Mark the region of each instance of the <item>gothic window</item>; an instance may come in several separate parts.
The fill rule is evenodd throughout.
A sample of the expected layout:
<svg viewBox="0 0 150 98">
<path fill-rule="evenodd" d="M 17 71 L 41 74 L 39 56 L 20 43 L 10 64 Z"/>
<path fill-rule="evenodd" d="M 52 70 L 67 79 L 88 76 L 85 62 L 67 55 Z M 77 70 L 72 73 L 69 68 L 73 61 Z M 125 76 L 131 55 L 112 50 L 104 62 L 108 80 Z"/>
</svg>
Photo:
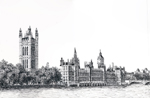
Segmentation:
<svg viewBox="0 0 150 98">
<path fill-rule="evenodd" d="M 25 46 L 24 48 L 24 56 L 25 54 Z"/>
<path fill-rule="evenodd" d="M 22 53 L 24 56 L 24 48 L 23 46 Z"/>
<path fill-rule="evenodd" d="M 24 59 L 23 61 L 23 68 L 24 66 Z"/>
<path fill-rule="evenodd" d="M 33 45 L 31 48 L 31 55 L 34 56 L 35 56 L 35 47 Z"/>
<path fill-rule="evenodd" d="M 26 60 L 24 60 L 24 65 L 26 69 Z"/>
<path fill-rule="evenodd" d="M 26 48 L 26 56 L 27 54 L 27 46 Z"/>
<path fill-rule="evenodd" d="M 24 48 L 24 56 L 25 54 L 25 46 Z"/>
<path fill-rule="evenodd" d="M 28 67 L 28 59 L 27 61 L 27 69 Z"/>
<path fill-rule="evenodd" d="M 26 48 L 26 56 L 27 54 L 27 46 Z"/>
<path fill-rule="evenodd" d="M 27 46 L 26 48 L 26 56 L 27 54 Z"/>
<path fill-rule="evenodd" d="M 26 69 L 27 67 L 27 59 L 26 61 Z"/>
<path fill-rule="evenodd" d="M 26 54 L 26 46 L 25 48 L 25 56 Z"/>
<path fill-rule="evenodd" d="M 26 61 L 26 69 L 27 67 L 27 59 Z"/>
<path fill-rule="evenodd" d="M 24 62 L 25 64 L 24 65 L 26 69 L 26 60 Z"/>
<path fill-rule="evenodd" d="M 32 60 L 31 63 L 31 68 L 35 68 L 35 60 Z"/>
<path fill-rule="evenodd" d="M 27 48 L 27 56 L 28 54 L 28 46 Z"/>
</svg>

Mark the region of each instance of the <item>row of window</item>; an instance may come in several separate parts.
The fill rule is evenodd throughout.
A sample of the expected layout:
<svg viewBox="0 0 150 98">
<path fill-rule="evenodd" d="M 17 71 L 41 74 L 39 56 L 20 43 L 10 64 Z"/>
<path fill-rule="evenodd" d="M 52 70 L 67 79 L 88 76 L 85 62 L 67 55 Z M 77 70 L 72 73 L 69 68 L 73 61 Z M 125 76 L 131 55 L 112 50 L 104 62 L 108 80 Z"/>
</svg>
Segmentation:
<svg viewBox="0 0 150 98">
<path fill-rule="evenodd" d="M 28 47 L 23 47 L 22 50 L 22 55 L 28 55 Z"/>
<path fill-rule="evenodd" d="M 74 77 L 63 77 L 63 81 L 74 81 Z"/>
<path fill-rule="evenodd" d="M 91 80 L 94 81 L 103 81 L 103 77 L 92 77 Z"/>
<path fill-rule="evenodd" d="M 66 70 L 65 72 L 64 70 L 63 75 L 74 75 L 74 72 L 69 72 L 69 74 Z"/>
<path fill-rule="evenodd" d="M 66 81 L 68 80 L 67 77 L 63 77 L 63 80 Z"/>
<path fill-rule="evenodd" d="M 28 68 L 28 60 L 23 60 L 23 66 L 24 68 Z"/>
<path fill-rule="evenodd" d="M 87 73 L 79 73 L 79 76 L 89 76 L 91 74 Z"/>
<path fill-rule="evenodd" d="M 63 70 L 70 70 L 70 71 L 74 69 L 70 66 L 65 66 L 64 65 Z"/>
<path fill-rule="evenodd" d="M 85 77 L 79 77 L 79 81 L 89 81 L 89 78 Z"/>
</svg>

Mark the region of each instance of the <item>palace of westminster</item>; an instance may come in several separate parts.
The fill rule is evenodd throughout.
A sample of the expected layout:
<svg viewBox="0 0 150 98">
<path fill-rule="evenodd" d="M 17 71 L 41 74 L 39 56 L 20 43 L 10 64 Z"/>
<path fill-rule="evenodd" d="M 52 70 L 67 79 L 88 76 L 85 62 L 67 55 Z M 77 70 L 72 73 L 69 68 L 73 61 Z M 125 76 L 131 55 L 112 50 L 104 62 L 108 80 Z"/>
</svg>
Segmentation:
<svg viewBox="0 0 150 98">
<path fill-rule="evenodd" d="M 106 67 L 104 63 L 104 58 L 102 55 L 101 50 L 98 56 L 97 61 L 98 68 L 94 68 L 92 60 L 89 62 L 85 62 L 84 64 L 85 68 L 80 68 L 80 61 L 77 55 L 76 49 L 74 49 L 74 57 L 66 62 L 61 58 L 60 62 L 62 78 L 62 82 L 68 86 L 75 85 L 81 86 L 84 85 L 89 85 L 87 86 L 94 85 L 98 86 L 103 85 L 108 85 L 106 84 L 113 85 L 117 84 L 116 85 L 120 84 L 125 81 L 125 68 L 114 66 L 112 63 L 112 67 L 109 67 L 106 71 Z M 39 30 L 35 29 L 35 39 L 32 34 L 31 28 L 30 26 L 23 37 L 22 31 L 20 28 L 19 33 L 19 61 L 27 71 L 38 69 L 38 42 L 39 36 L 38 31 Z"/>
</svg>

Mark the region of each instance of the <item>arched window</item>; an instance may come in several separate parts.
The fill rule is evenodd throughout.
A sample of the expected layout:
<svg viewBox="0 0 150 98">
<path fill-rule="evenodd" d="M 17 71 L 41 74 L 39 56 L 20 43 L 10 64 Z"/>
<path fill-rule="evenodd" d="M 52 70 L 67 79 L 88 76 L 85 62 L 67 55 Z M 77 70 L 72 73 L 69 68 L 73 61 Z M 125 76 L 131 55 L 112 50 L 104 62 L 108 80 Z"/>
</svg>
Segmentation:
<svg viewBox="0 0 150 98">
<path fill-rule="evenodd" d="M 22 50 L 22 55 L 24 55 L 24 46 Z"/>
<path fill-rule="evenodd" d="M 25 46 L 24 48 L 23 55 L 25 55 Z"/>
<path fill-rule="evenodd" d="M 26 54 L 26 46 L 25 48 L 25 56 Z"/>
<path fill-rule="evenodd" d="M 27 56 L 28 54 L 28 46 L 27 48 Z"/>
<path fill-rule="evenodd" d="M 26 59 L 25 61 L 25 69 L 26 67 Z"/>
<path fill-rule="evenodd" d="M 26 48 L 26 56 L 27 54 L 27 46 Z"/>
<path fill-rule="evenodd" d="M 27 67 L 27 59 L 26 61 L 26 69 Z"/>
<path fill-rule="evenodd" d="M 28 59 L 27 61 L 27 69 L 28 67 Z M 27 47 L 27 49 L 28 49 L 28 48 Z"/>
<path fill-rule="evenodd" d="M 26 59 L 25 61 L 25 69 L 26 67 Z"/>
<path fill-rule="evenodd" d="M 26 61 L 24 59 L 24 68 L 26 68 Z"/>
</svg>

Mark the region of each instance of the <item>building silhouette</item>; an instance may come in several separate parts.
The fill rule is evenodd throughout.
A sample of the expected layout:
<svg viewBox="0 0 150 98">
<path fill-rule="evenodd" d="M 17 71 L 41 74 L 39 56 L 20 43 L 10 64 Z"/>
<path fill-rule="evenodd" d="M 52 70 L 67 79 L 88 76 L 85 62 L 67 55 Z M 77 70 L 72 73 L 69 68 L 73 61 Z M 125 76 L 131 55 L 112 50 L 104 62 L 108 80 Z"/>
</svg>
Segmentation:
<svg viewBox="0 0 150 98">
<path fill-rule="evenodd" d="M 80 63 L 78 58 L 77 55 L 76 49 L 74 49 L 74 57 L 66 62 L 65 62 L 62 57 L 60 61 L 60 65 L 62 68 L 62 72 L 61 70 L 62 76 L 62 82 L 68 86 L 74 85 L 81 86 L 90 86 L 95 85 L 93 86 L 108 85 L 121 85 L 121 83 L 125 81 L 125 68 L 118 67 L 113 65 L 113 67 L 111 67 L 106 70 L 106 67 L 104 63 L 104 57 L 102 55 L 101 50 L 97 59 L 98 68 L 94 68 L 93 63 L 93 61 L 87 62 L 84 63 L 85 68 L 80 68 Z"/>
<path fill-rule="evenodd" d="M 34 39 L 31 31 L 31 27 L 30 26 L 23 37 L 22 31 L 20 28 L 19 33 L 19 61 L 27 71 L 31 71 L 38 68 L 38 40 L 39 38 L 38 31 L 36 28 L 35 33 L 35 37 Z"/>
</svg>

